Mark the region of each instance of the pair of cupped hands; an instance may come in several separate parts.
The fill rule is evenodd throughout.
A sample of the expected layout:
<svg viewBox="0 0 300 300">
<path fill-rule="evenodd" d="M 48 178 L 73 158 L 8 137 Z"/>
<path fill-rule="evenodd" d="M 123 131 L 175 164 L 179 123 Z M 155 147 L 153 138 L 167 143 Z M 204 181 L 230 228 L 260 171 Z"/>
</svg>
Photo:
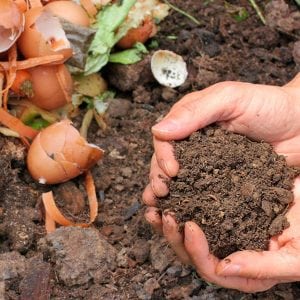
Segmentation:
<svg viewBox="0 0 300 300">
<path fill-rule="evenodd" d="M 300 72 L 294 79 L 283 87 L 234 82 L 226 82 L 218 83 L 201 91 L 188 94 L 175 104 L 162 121 L 155 125 L 152 129 L 155 151 L 152 158 L 150 173 L 150 182 L 146 187 L 143 194 L 143 201 L 148 207 L 145 213 L 145 217 L 155 230 L 163 234 L 179 258 L 184 263 L 193 265 L 200 276 L 206 281 L 223 287 L 235 289 L 246 292 L 257 292 L 266 290 L 279 283 L 300 281 L 300 177 L 296 178 L 294 184 L 294 201 L 287 213 L 287 219 L 291 225 L 279 235 L 272 237 L 267 251 L 238 251 L 221 260 L 210 253 L 207 241 L 203 232 L 199 226 L 192 222 L 185 222 L 183 235 L 179 232 L 178 227 L 172 213 L 160 214 L 156 206 L 156 198 L 164 196 L 168 194 L 168 187 L 162 177 L 169 178 L 176 176 L 179 169 L 179 164 L 175 159 L 172 147 L 169 141 L 183 139 L 199 129 L 216 122 L 224 128 L 231 131 L 242 134 L 259 141 L 263 140 L 271 144 L 277 153 L 285 156 L 289 165 L 300 166 Z"/>
</svg>

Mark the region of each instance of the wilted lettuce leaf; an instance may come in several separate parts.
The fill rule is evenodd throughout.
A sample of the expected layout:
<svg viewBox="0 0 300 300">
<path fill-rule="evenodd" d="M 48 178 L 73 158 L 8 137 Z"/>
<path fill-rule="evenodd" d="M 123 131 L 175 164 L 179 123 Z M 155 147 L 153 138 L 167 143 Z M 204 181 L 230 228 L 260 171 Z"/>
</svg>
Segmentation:
<svg viewBox="0 0 300 300">
<path fill-rule="evenodd" d="M 116 4 L 105 6 L 98 14 L 96 20 L 95 26 L 94 26 L 97 30 L 93 40 L 89 48 L 88 52 L 88 56 L 85 67 L 85 74 L 89 74 L 94 73 L 98 71 L 105 65 L 106 65 L 109 59 L 109 55 L 112 48 L 127 32 L 130 28 L 121 31 L 117 30 L 126 18 L 131 8 L 136 2 L 138 0 L 123 0 L 120 4 Z"/>
<path fill-rule="evenodd" d="M 147 16 L 158 22 L 160 21 L 168 15 L 169 6 L 157 0 L 120 0 L 113 4 L 106 6 L 98 13 L 95 25 L 97 31 L 88 51 L 88 56 L 85 68 L 85 73 L 88 74 L 94 73 L 100 70 L 109 61 L 110 51 L 119 40 L 126 35 L 129 30 L 133 28 L 138 28 Z"/>
<path fill-rule="evenodd" d="M 109 62 L 115 63 L 126 64 L 133 64 L 138 62 L 142 60 L 143 54 L 147 54 L 149 52 L 148 51 L 145 46 L 141 43 L 136 43 L 133 48 L 129 49 L 119 52 L 114 53 L 109 56 Z"/>
</svg>

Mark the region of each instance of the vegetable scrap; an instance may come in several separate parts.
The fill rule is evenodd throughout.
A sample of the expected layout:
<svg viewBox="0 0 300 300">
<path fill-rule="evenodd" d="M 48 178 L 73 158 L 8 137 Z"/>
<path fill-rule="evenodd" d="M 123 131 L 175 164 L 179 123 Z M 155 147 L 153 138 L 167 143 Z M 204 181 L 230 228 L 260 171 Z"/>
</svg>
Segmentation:
<svg viewBox="0 0 300 300">
<path fill-rule="evenodd" d="M 72 179 L 82 174 L 86 175 L 86 187 L 91 210 L 90 223 L 84 224 L 75 224 L 63 216 L 57 208 L 51 191 L 42 195 L 45 211 L 46 230 L 51 233 L 55 228 L 55 223 L 65 226 L 87 226 L 94 221 L 98 210 L 96 194 L 92 176 L 89 170 L 103 157 L 103 150 L 96 146 L 87 142 L 88 132 L 90 124 L 94 120 L 102 130 L 106 130 L 105 114 L 110 101 L 115 96 L 99 72 L 107 63 L 133 64 L 143 59 L 144 55 L 148 53 L 145 43 L 159 31 L 158 25 L 168 14 L 169 6 L 158 0 L 125 0 L 121 1 L 109 0 L 2 0 L 0 4 L 0 124 L 0 134 L 21 139 L 28 148 L 27 166 L 32 178 L 41 184 L 58 184 Z M 79 132 L 72 124 L 72 119 L 79 114 L 81 110 L 85 110 Z"/>
<path fill-rule="evenodd" d="M 45 225 L 47 233 L 53 232 L 56 228 L 56 223 L 60 225 L 67 226 L 72 226 L 87 227 L 94 222 L 98 214 L 98 204 L 94 182 L 93 178 L 90 172 L 88 171 L 85 176 L 85 184 L 87 192 L 89 204 L 90 214 L 90 219 L 89 223 L 75 223 L 66 218 L 60 211 L 57 207 L 55 203 L 52 191 L 42 194 L 42 199 L 45 209 Z"/>
</svg>

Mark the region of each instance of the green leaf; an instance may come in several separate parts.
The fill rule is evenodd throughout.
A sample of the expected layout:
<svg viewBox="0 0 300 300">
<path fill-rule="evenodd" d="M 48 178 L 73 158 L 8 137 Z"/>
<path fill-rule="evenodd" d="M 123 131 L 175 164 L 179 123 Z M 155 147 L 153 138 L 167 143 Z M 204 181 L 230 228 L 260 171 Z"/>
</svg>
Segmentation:
<svg viewBox="0 0 300 300">
<path fill-rule="evenodd" d="M 133 64 L 138 62 L 142 60 L 143 54 L 149 53 L 148 52 L 145 46 L 141 43 L 136 43 L 133 48 L 129 49 L 119 52 L 111 54 L 109 58 L 109 62 L 114 63 L 118 63 L 127 65 L 128 64 Z"/>
<path fill-rule="evenodd" d="M 25 124 L 33 128 L 34 129 L 39 130 L 45 128 L 50 125 L 50 123 L 42 118 L 40 117 L 36 117 L 38 118 L 35 118 L 31 120 L 29 121 L 31 122 L 25 122 Z"/>
<path fill-rule="evenodd" d="M 119 31 L 116 31 L 125 20 L 127 16 L 129 11 L 136 2 L 138 0 L 123 0 L 120 5 L 116 4 L 105 6 L 98 14 L 96 20 L 95 26 L 94 26 L 97 30 L 88 51 L 88 55 L 85 67 L 85 75 L 95 73 L 101 69 L 105 65 L 106 65 L 109 59 L 109 55 L 112 48 L 127 32 L 130 29 Z"/>
<path fill-rule="evenodd" d="M 300 0 L 295 0 L 295 1 L 300 7 Z"/>
</svg>

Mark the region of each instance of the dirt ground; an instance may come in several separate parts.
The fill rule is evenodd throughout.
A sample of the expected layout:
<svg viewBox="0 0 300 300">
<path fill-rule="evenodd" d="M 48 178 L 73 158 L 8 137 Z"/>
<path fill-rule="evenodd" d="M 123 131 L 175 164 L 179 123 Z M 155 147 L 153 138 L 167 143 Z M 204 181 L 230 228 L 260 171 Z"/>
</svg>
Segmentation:
<svg viewBox="0 0 300 300">
<path fill-rule="evenodd" d="M 247 294 L 214 286 L 202 281 L 191 267 L 181 265 L 166 242 L 160 237 L 153 233 L 143 217 L 144 208 L 141 202 L 141 194 L 147 182 L 151 155 L 153 150 L 150 129 L 170 108 L 181 96 L 191 91 L 204 88 L 219 81 L 232 80 L 281 85 L 290 80 L 299 70 L 300 59 L 299 38 L 300 34 L 299 11 L 294 1 L 258 1 L 268 22 L 265 27 L 247 1 L 207 1 L 177 0 L 171 2 L 198 19 L 202 25 L 197 25 L 186 17 L 173 11 L 163 23 L 154 43 L 147 45 L 154 48 L 169 49 L 183 56 L 188 64 L 189 77 L 186 83 L 177 89 L 163 88 L 155 82 L 149 70 L 149 56 L 135 66 L 124 66 L 112 65 L 106 68 L 104 75 L 117 92 L 117 98 L 111 102 L 107 115 L 108 128 L 105 132 L 93 124 L 87 139 L 105 149 L 105 157 L 93 170 L 99 201 L 100 211 L 94 226 L 88 229 L 72 228 L 61 228 L 46 237 L 40 196 L 42 192 L 52 189 L 58 200 L 63 201 L 68 212 L 75 220 L 84 215 L 85 207 L 81 203 L 84 194 L 83 179 L 79 178 L 64 185 L 49 187 L 40 186 L 32 180 L 26 169 L 25 160 L 26 150 L 17 140 L 0 137 L 0 299 L 56 299 L 142 299 L 146 300 L 165 299 L 300 299 L 300 283 L 280 285 L 264 293 Z M 237 21 L 240 7 L 245 7 L 250 16 L 242 21 Z M 75 119 L 75 125 L 79 125 L 80 119 Z"/>
</svg>

